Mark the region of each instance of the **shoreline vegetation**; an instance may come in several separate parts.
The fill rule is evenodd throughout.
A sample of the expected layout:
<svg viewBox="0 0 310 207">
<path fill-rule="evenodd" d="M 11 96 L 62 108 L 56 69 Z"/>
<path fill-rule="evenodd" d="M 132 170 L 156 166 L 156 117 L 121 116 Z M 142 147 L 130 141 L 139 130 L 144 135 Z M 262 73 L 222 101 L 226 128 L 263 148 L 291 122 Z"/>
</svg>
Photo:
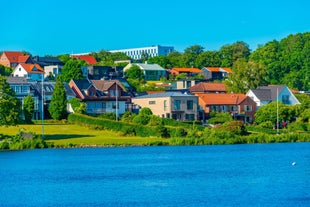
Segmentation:
<svg viewBox="0 0 310 207">
<path fill-rule="evenodd" d="M 0 150 L 16 150 L 29 149 L 52 148 L 85 148 L 108 147 L 153 146 L 178 146 L 201 145 L 238 144 L 271 143 L 296 142 L 310 142 L 310 133 L 306 131 L 291 131 L 287 129 L 280 129 L 278 134 L 273 130 L 265 130 L 251 126 L 245 128 L 237 122 L 230 122 L 230 124 L 218 127 L 210 128 L 195 124 L 181 123 L 175 126 L 170 126 L 164 125 L 164 127 L 152 126 L 136 126 L 120 121 L 115 121 L 80 115 L 73 115 L 68 117 L 68 120 L 60 121 L 45 121 L 43 130 L 40 121 L 33 124 L 23 124 L 16 126 L 0 127 Z M 42 130 L 45 135 L 42 137 Z M 107 126 L 113 126 L 112 128 Z"/>
</svg>

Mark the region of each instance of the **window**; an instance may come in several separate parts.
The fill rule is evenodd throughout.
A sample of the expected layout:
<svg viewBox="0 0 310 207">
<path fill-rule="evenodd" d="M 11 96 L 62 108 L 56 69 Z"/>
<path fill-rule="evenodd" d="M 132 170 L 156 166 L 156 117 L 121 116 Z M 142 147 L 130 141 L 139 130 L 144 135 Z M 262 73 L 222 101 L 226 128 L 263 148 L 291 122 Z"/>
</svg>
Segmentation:
<svg viewBox="0 0 310 207">
<path fill-rule="evenodd" d="M 164 100 L 164 111 L 168 110 L 167 109 L 167 100 Z"/>
<path fill-rule="evenodd" d="M 187 103 L 187 110 L 193 110 L 193 100 L 188 100 Z"/>
<path fill-rule="evenodd" d="M 282 103 L 285 104 L 290 104 L 289 97 L 289 95 L 283 95 L 282 98 Z"/>
<path fill-rule="evenodd" d="M 153 105 L 156 104 L 156 101 L 149 101 L 149 105 Z"/>
<path fill-rule="evenodd" d="M 174 105 L 173 109 L 176 110 L 180 110 L 180 105 L 181 101 L 179 100 L 174 100 Z"/>
<path fill-rule="evenodd" d="M 250 105 L 245 105 L 244 111 L 245 110 L 247 112 L 251 112 L 252 110 L 252 106 Z"/>
<path fill-rule="evenodd" d="M 193 114 L 185 114 L 186 121 L 187 120 L 195 120 L 195 115 Z"/>
<path fill-rule="evenodd" d="M 187 88 L 191 87 L 191 81 L 187 81 Z"/>
</svg>

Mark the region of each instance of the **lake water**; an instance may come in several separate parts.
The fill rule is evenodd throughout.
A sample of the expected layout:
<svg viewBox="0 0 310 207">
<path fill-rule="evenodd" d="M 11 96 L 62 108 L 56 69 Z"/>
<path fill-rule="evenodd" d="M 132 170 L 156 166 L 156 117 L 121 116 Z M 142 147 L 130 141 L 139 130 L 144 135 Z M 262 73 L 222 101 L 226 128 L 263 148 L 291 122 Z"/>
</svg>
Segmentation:
<svg viewBox="0 0 310 207">
<path fill-rule="evenodd" d="M 0 152 L 0 206 L 114 206 L 142 206 L 153 207 L 163 206 L 167 207 L 204 206 L 287 206 L 310 206 L 310 143 L 289 143 L 285 144 L 224 145 L 220 146 L 150 147 L 106 148 L 74 149 L 53 149 Z M 296 161 L 296 165 L 291 164 Z"/>
</svg>

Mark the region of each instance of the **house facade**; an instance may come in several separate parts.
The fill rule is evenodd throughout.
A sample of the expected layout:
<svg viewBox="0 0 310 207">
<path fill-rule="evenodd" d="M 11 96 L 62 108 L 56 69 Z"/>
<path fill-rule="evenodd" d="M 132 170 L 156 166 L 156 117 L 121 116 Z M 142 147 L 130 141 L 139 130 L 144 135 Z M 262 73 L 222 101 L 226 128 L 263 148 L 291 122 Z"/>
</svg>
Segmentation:
<svg viewBox="0 0 310 207">
<path fill-rule="evenodd" d="M 164 118 L 172 118 L 172 119 L 185 121 L 186 120 L 198 120 L 198 97 L 191 95 L 178 92 L 166 92 L 164 93 L 157 93 L 136 97 L 132 99 L 132 102 L 137 105 L 141 108 L 146 107 L 151 109 L 154 115 Z"/>
<path fill-rule="evenodd" d="M 126 55 L 132 59 L 137 60 L 142 59 L 144 55 L 145 56 L 148 57 L 163 56 L 167 55 L 172 52 L 174 51 L 174 47 L 168 46 L 164 46 L 157 45 L 149 47 L 134 48 L 126 49 L 112 50 L 108 51 L 112 53 L 119 52 L 121 52 L 126 54 Z"/>
<path fill-rule="evenodd" d="M 33 62 L 30 56 L 31 55 L 25 55 L 21 52 L 11 51 L 5 51 L 1 54 L 0 59 L 0 65 L 2 65 L 8 67 L 15 68 L 18 64 L 22 63 L 33 64 Z"/>
<path fill-rule="evenodd" d="M 246 123 L 254 123 L 254 116 L 256 112 L 256 103 L 249 97 L 243 94 L 221 94 L 211 93 L 209 94 L 196 94 L 199 98 L 199 103 L 202 114 L 201 114 L 203 121 L 209 116 L 210 112 L 227 112 L 231 114 L 234 120 L 240 120 Z"/>
<path fill-rule="evenodd" d="M 230 68 L 213 67 L 203 67 L 202 69 L 204 76 L 205 79 L 211 81 L 218 80 L 222 80 L 226 78 L 232 72 Z"/>
<path fill-rule="evenodd" d="M 279 101 L 287 105 L 292 105 L 301 104 L 298 100 L 287 86 L 281 85 L 269 85 L 267 86 L 260 86 L 256 88 L 258 89 L 250 89 L 247 93 L 246 95 L 252 98 L 256 103 L 258 108 L 271 102 L 274 102 Z"/>
<path fill-rule="evenodd" d="M 166 70 L 157 64 L 150 64 L 134 63 L 130 63 L 132 64 L 128 64 L 124 69 L 124 72 L 129 69 L 134 65 L 138 66 L 143 72 L 145 80 L 160 80 L 161 77 L 166 77 Z"/>
<path fill-rule="evenodd" d="M 172 68 L 169 72 L 171 75 L 176 76 L 180 74 L 185 74 L 188 76 L 186 77 L 191 77 L 196 75 L 198 74 L 202 74 L 202 70 L 197 68 Z"/>
<path fill-rule="evenodd" d="M 86 103 L 86 113 L 89 114 L 95 115 L 112 112 L 118 116 L 124 113 L 128 107 L 131 101 L 131 97 L 127 95 L 126 90 L 120 83 L 119 81 L 115 80 L 75 80 L 71 80 L 69 84 L 71 88 L 75 93 L 77 98 Z"/>
<path fill-rule="evenodd" d="M 83 66 L 81 67 L 83 75 L 83 76 L 91 80 L 98 80 L 103 79 L 107 80 L 111 79 L 115 79 L 123 77 L 123 67 L 117 66 Z"/>
<path fill-rule="evenodd" d="M 44 75 L 44 70 L 37 64 L 27 64 L 21 63 L 19 64 L 18 64 L 12 73 L 13 76 L 16 77 L 23 77 L 29 80 L 30 81 L 41 81 Z"/>
</svg>

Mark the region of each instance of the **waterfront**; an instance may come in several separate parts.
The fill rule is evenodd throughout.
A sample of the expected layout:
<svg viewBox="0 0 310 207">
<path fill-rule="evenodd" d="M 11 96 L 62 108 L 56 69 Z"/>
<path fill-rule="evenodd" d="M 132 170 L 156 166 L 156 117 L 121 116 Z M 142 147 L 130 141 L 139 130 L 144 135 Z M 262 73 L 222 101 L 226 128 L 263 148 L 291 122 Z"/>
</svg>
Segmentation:
<svg viewBox="0 0 310 207">
<path fill-rule="evenodd" d="M 6 151 L 0 152 L 0 175 L 1 179 L 0 198 L 0 206 L 150 206 L 289 206 L 310 206 L 310 143 L 286 143 L 281 144 L 225 145 L 212 146 L 134 147 L 75 149 L 56 149 L 13 151 Z M 292 165 L 293 161 L 297 165 Z"/>
</svg>

